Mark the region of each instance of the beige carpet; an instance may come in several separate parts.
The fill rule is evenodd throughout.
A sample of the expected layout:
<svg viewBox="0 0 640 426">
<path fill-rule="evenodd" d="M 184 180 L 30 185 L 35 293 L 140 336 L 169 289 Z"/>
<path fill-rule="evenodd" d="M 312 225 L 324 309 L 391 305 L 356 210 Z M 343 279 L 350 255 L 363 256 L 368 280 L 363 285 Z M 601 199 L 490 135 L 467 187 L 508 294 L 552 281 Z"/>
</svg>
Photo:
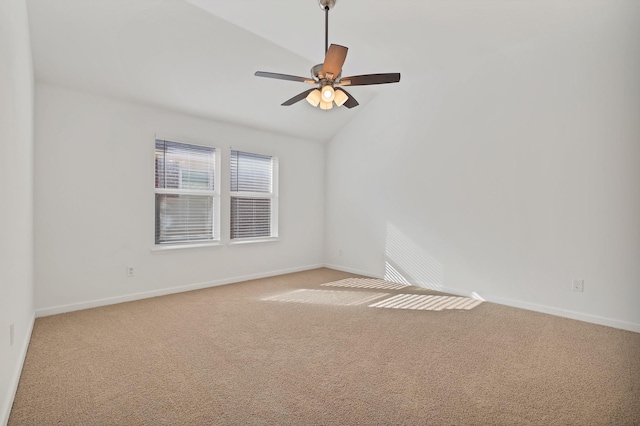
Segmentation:
<svg viewBox="0 0 640 426">
<path fill-rule="evenodd" d="M 640 425 L 640 334 L 488 303 L 468 309 L 383 309 L 369 306 L 401 294 L 429 295 L 434 293 L 410 287 L 386 288 L 321 286 L 353 275 L 326 269 L 310 271 L 37 319 L 8 425 L 199 425 L 203 424 L 378 425 L 415 424 L 452 425 Z M 303 301 L 285 295 L 297 291 L 305 296 Z M 349 296 L 331 293 L 346 291 Z"/>
</svg>

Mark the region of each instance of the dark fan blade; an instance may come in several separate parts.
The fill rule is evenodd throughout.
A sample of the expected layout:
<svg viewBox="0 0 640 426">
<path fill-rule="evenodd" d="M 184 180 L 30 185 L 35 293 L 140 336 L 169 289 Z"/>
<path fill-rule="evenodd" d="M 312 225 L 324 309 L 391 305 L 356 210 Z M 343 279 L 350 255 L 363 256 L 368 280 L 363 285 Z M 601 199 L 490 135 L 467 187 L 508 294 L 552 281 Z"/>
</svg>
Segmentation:
<svg viewBox="0 0 640 426">
<path fill-rule="evenodd" d="M 337 87 L 335 90 L 338 90 L 344 92 L 348 97 L 347 101 L 342 105 L 350 109 L 359 105 L 358 101 L 348 92 L 346 90 Z"/>
<path fill-rule="evenodd" d="M 349 86 L 370 85 L 380 84 L 395 83 L 400 81 L 400 73 L 385 73 L 383 74 L 373 74 L 345 77 L 341 78 L 339 85 Z"/>
<path fill-rule="evenodd" d="M 289 106 L 298 102 L 306 98 L 309 93 L 314 90 L 317 90 L 314 88 L 303 92 L 295 96 L 281 104 L 283 106 Z"/>
<path fill-rule="evenodd" d="M 310 84 L 314 84 L 317 82 L 313 80 L 308 78 L 296 76 L 276 73 L 257 71 L 254 75 L 256 76 L 269 78 L 285 80 L 301 82 L 305 82 Z"/>
<path fill-rule="evenodd" d="M 323 66 L 322 74 L 325 76 L 330 73 L 334 76 L 331 78 L 337 78 L 341 71 L 347 55 L 348 48 L 340 45 L 331 44 L 326 54 L 325 60 Z"/>
</svg>

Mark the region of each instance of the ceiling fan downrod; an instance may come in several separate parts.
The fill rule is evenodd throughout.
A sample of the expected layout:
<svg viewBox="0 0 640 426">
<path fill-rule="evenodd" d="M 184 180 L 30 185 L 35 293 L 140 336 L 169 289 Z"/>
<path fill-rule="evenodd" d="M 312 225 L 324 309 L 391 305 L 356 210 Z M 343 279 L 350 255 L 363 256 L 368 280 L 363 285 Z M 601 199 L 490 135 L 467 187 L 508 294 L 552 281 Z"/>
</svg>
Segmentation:
<svg viewBox="0 0 640 426">
<path fill-rule="evenodd" d="M 328 19 L 329 7 L 327 6 L 325 6 L 325 54 L 327 53 L 328 49 Z"/>
<path fill-rule="evenodd" d="M 334 7 L 337 0 L 318 0 L 318 2 L 320 6 L 325 12 L 325 55 L 328 51 L 329 46 L 328 43 L 328 20 L 329 10 L 333 8 Z"/>
</svg>

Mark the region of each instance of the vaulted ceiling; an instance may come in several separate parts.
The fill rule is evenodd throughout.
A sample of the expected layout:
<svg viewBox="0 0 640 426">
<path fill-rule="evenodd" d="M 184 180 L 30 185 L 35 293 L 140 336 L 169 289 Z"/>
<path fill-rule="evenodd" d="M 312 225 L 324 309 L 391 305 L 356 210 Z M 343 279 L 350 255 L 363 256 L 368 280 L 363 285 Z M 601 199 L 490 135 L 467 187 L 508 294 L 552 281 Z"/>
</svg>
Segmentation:
<svg viewBox="0 0 640 426">
<path fill-rule="evenodd" d="M 294 82 L 258 78 L 253 75 L 256 70 L 308 76 L 311 67 L 324 60 L 324 14 L 316 0 L 28 0 L 36 80 L 183 112 L 189 114 L 322 142 L 327 141 L 370 103 L 382 99 L 388 91 L 396 90 L 397 85 L 353 87 L 350 92 L 362 104 L 354 109 L 338 108 L 323 112 L 302 101 L 290 107 L 279 106 L 283 101 L 307 89 L 306 85 Z M 329 18 L 329 41 L 349 47 L 343 75 L 389 72 L 402 72 L 401 85 L 416 85 L 433 75 L 471 67 L 502 51 L 557 31 L 570 31 L 572 22 L 592 5 L 604 1 L 572 0 L 400 0 L 392 2 L 379 0 L 338 0 Z"/>
</svg>

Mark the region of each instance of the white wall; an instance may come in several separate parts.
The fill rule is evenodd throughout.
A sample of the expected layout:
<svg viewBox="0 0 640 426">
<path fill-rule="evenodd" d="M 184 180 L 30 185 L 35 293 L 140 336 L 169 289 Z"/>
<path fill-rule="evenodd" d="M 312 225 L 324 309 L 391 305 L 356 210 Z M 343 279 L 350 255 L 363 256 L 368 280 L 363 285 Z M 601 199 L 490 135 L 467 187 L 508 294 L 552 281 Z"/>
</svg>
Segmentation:
<svg viewBox="0 0 640 426">
<path fill-rule="evenodd" d="M 476 294 L 489 300 L 640 331 L 640 2 L 600 2 L 597 7 L 577 13 L 575 25 L 491 57 L 465 70 L 431 75 L 404 73 L 402 83 L 389 87 L 330 142 L 326 155 L 326 263 L 342 269 L 357 271 L 467 295 Z M 584 294 L 570 291 L 572 278 L 584 278 Z"/>
<path fill-rule="evenodd" d="M 323 264 L 324 153 L 320 144 L 187 116 L 38 83 L 36 90 L 35 176 L 36 308 L 39 316 L 125 300 L 319 266 Z M 230 147 L 279 156 L 280 165 L 279 210 L 279 241 L 275 242 L 156 252 L 152 252 L 154 241 L 154 139 L 155 133 L 183 141 L 211 145 L 222 149 L 223 160 L 228 157 Z M 135 266 L 135 277 L 126 277 L 126 265 Z M 228 202 L 223 217 L 222 230 L 228 222 Z M 224 165 L 222 185 L 228 184 Z"/>
<path fill-rule="evenodd" d="M 2 201 L 0 205 L 0 400 L 0 424 L 5 424 L 8 418 L 32 328 L 34 315 L 33 292 L 33 72 L 26 5 L 22 0 L 2 0 L 0 4 L 0 179 L 2 183 Z M 10 324 L 14 324 L 14 343 L 10 343 Z"/>
</svg>

